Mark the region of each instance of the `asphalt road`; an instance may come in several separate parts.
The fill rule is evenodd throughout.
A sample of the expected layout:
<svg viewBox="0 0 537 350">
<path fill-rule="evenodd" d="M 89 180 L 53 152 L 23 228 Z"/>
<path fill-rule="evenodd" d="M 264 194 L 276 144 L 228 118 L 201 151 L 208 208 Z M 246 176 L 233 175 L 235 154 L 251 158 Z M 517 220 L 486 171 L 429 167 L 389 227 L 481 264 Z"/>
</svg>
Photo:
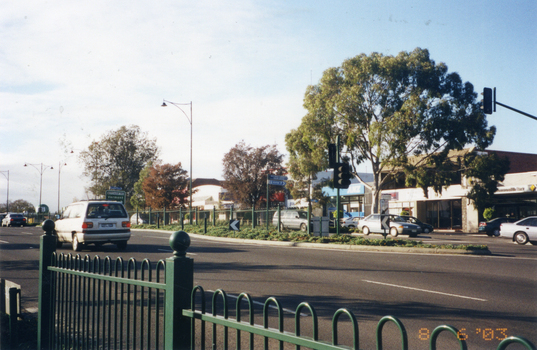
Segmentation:
<svg viewBox="0 0 537 350">
<path fill-rule="evenodd" d="M 425 242 L 452 244 L 487 244 L 493 253 L 489 256 L 420 254 L 389 252 L 371 252 L 305 248 L 208 240 L 193 235 L 188 254 L 195 262 L 195 283 L 203 286 L 206 291 L 225 290 L 230 296 L 230 308 L 234 309 L 234 296 L 247 291 L 256 302 L 256 323 L 262 323 L 261 306 L 268 297 L 276 296 L 286 311 L 285 328 L 294 331 L 293 313 L 300 302 L 306 301 L 314 306 L 320 319 L 320 338 L 326 340 L 331 340 L 331 319 L 335 311 L 344 307 L 355 313 L 359 326 L 360 348 L 374 348 L 376 326 L 381 316 L 390 315 L 398 317 L 406 327 L 410 349 L 428 349 L 430 335 L 434 328 L 442 324 L 453 325 L 467 341 L 469 349 L 495 349 L 501 339 L 511 335 L 521 335 L 537 345 L 537 247 L 532 245 L 520 246 L 502 239 L 476 235 L 432 233 L 417 238 Z M 34 312 L 37 306 L 38 260 L 40 228 L 0 228 L 0 277 L 22 284 L 23 307 Z M 117 252 L 114 245 L 105 245 L 100 250 L 90 249 L 83 254 L 141 259 L 148 258 L 153 262 L 170 257 L 172 252 L 168 244 L 169 232 L 135 231 L 126 252 Z M 400 349 L 399 331 L 389 323 L 385 328 L 384 345 Z M 340 339 L 350 345 L 351 335 L 346 321 L 340 327 Z M 451 347 L 456 345 L 447 333 L 443 333 L 441 343 Z M 310 320 L 306 316 L 302 321 L 304 334 L 308 334 Z M 71 247 L 66 244 L 60 251 L 69 253 Z M 270 327 L 276 327 L 276 322 L 271 320 Z"/>
</svg>

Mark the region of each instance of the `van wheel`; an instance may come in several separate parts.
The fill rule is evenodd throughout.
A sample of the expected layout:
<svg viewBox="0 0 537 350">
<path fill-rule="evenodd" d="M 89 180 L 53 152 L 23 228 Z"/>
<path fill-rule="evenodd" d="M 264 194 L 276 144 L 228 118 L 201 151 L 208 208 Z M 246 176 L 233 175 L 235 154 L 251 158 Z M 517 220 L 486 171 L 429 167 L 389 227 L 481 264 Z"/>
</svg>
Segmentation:
<svg viewBox="0 0 537 350">
<path fill-rule="evenodd" d="M 74 235 L 72 243 L 72 246 L 73 250 L 78 252 L 81 251 L 83 245 L 80 243 L 77 237 L 77 235 Z"/>
<path fill-rule="evenodd" d="M 362 229 L 364 235 L 369 235 L 370 231 L 368 227 L 364 226 Z"/>
<path fill-rule="evenodd" d="M 307 227 L 306 224 L 302 223 L 304 224 L 301 224 L 300 229 L 302 232 L 306 232 L 307 231 Z"/>
<path fill-rule="evenodd" d="M 284 227 L 285 228 L 283 224 L 284 223 L 280 223 L 280 231 L 284 231 Z"/>
<path fill-rule="evenodd" d="M 393 227 L 390 230 L 390 235 L 393 237 L 397 237 L 398 235 L 398 233 L 397 228 Z"/>
</svg>

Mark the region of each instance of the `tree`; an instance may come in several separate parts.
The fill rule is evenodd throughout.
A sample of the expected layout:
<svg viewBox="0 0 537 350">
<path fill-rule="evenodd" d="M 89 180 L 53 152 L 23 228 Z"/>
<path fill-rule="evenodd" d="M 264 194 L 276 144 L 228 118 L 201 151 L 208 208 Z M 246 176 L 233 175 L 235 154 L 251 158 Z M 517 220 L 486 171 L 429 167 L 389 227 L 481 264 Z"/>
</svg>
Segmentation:
<svg viewBox="0 0 537 350">
<path fill-rule="evenodd" d="M 508 158 L 500 158 L 496 153 L 484 154 L 480 154 L 470 153 L 465 158 L 465 175 L 473 182 L 473 186 L 468 193 L 467 197 L 472 200 L 473 205 L 479 212 L 483 212 L 490 204 L 494 202 L 494 194 L 498 188 L 498 183 L 505 179 L 505 175 L 509 169 L 510 163 Z"/>
<path fill-rule="evenodd" d="M 151 169 L 153 166 L 153 162 L 149 162 L 140 173 L 138 181 L 134 185 L 134 192 L 130 199 L 130 203 L 133 208 L 145 208 L 146 204 L 145 193 L 143 189 L 143 183 L 147 177 L 149 177 Z"/>
<path fill-rule="evenodd" d="M 91 179 L 92 183 L 88 190 L 99 196 L 104 196 L 106 191 L 112 186 L 116 186 L 122 188 L 125 192 L 128 200 L 134 193 L 134 185 L 139 179 L 140 172 L 148 163 L 157 159 L 159 153 L 159 149 L 156 144 L 156 139 L 148 139 L 147 134 L 142 132 L 138 126 L 132 125 L 131 127 L 123 126 L 116 130 L 108 132 L 98 141 L 93 141 L 88 148 L 80 153 L 79 159 L 84 165 L 84 169 L 83 174 Z"/>
<path fill-rule="evenodd" d="M 260 201 L 260 198 L 266 196 L 267 177 L 270 174 L 281 175 L 284 171 L 282 168 L 283 155 L 279 153 L 275 145 L 271 146 L 267 145 L 258 148 L 254 148 L 241 141 L 231 149 L 228 153 L 224 155 L 223 162 L 225 187 L 237 201 L 244 204 L 254 206 Z"/>
<path fill-rule="evenodd" d="M 488 128 L 485 116 L 476 97 L 472 84 L 463 82 L 457 73 L 449 73 L 446 65 L 442 63 L 436 64 L 429 56 L 428 50 L 418 48 L 411 52 L 402 52 L 395 56 L 385 56 L 375 52 L 369 56 L 362 54 L 344 61 L 341 67 L 326 69 L 318 85 L 307 87 L 304 103 L 307 113 L 301 124 L 312 149 L 320 147 L 326 151 L 326 144 L 335 142 L 337 134 L 342 138 L 342 154 L 349 159 L 356 177 L 361 181 L 356 171 L 356 166 L 366 161 L 370 163 L 374 178 L 373 186 L 362 181 L 373 193 L 373 212 L 378 212 L 380 201 L 380 192 L 401 172 L 414 181 L 415 185 L 423 188 L 432 187 L 438 192 L 448 184 L 449 176 L 442 176 L 441 167 L 453 169 L 448 157 L 449 150 L 460 150 L 469 145 L 474 145 L 479 149 L 484 149 L 492 143 L 496 127 Z"/>
<path fill-rule="evenodd" d="M 316 138 L 312 138 L 305 123 L 296 128 L 286 135 L 286 147 L 289 154 L 288 171 L 293 180 L 289 181 L 287 186 L 290 190 L 293 198 L 308 198 L 308 205 L 311 210 L 312 188 L 312 182 L 317 179 L 316 174 L 321 171 L 327 168 L 328 164 L 325 155 L 325 147 L 317 147 Z M 312 190 L 316 193 L 315 198 L 322 196 L 322 192 L 318 188 Z"/>
<path fill-rule="evenodd" d="M 181 162 L 175 165 L 167 164 L 162 165 L 156 164 L 150 168 L 149 176 L 144 179 L 142 186 L 145 196 L 145 200 L 147 205 L 152 208 L 162 208 L 173 209 L 185 206 L 189 195 L 187 171 L 181 168 Z"/>
<path fill-rule="evenodd" d="M 9 201 L 9 206 L 10 212 L 20 213 L 25 212 L 31 213 L 35 213 L 35 206 L 31 203 L 27 201 L 22 199 L 20 199 L 13 201 Z M 0 212 L 6 212 L 6 203 L 0 203 Z"/>
</svg>

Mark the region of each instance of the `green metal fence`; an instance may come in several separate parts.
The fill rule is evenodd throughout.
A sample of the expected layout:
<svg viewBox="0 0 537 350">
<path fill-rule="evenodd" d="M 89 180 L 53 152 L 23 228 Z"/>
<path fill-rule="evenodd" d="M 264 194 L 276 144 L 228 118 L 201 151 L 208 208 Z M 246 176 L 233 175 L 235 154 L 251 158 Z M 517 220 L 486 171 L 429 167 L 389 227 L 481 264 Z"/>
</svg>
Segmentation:
<svg viewBox="0 0 537 350">
<path fill-rule="evenodd" d="M 46 234 L 41 237 L 40 258 L 38 337 L 38 349 L 205 349 L 207 341 L 211 343 L 210 347 L 228 349 L 232 344 L 236 349 L 247 348 L 252 349 L 269 348 L 269 341 L 276 342 L 279 349 L 290 345 L 298 349 L 305 347 L 312 349 L 359 349 L 358 324 L 353 313 L 345 308 L 336 311 L 332 320 L 332 338 L 330 342 L 319 339 L 318 317 L 314 307 L 305 302 L 297 306 L 294 322 L 294 333 L 285 331 L 282 305 L 275 297 L 268 298 L 263 305 L 262 325 L 256 324 L 252 298 L 246 293 L 240 294 L 237 299 L 234 319 L 229 317 L 228 297 L 224 290 L 218 290 L 213 293 L 211 301 L 211 312 L 207 311 L 206 293 L 201 286 L 193 286 L 193 260 L 185 256 L 190 243 L 189 235 L 182 231 L 173 232 L 169 241 L 175 255 L 153 265 L 146 259 L 142 261 L 104 258 L 55 253 L 56 239 L 52 234 L 54 223 L 48 219 L 43 226 Z M 386 316 L 379 321 L 376 331 L 377 350 L 383 348 L 383 330 L 386 323 L 394 323 L 399 330 L 402 349 L 408 349 L 407 333 L 402 323 L 396 317 Z M 461 349 L 466 349 L 466 342 L 458 337 L 458 330 L 450 326 L 439 326 L 431 333 L 430 350 L 436 350 L 438 335 L 443 332 L 453 333 Z M 353 338 L 351 347 L 341 345 L 338 338 L 341 317 L 349 321 Z M 518 343 L 531 350 L 536 350 L 533 344 L 521 337 L 508 337 L 498 345 L 497 350 L 502 350 L 512 343 Z M 305 314 L 311 317 L 311 336 L 303 336 L 300 316 Z M 269 327 L 269 306 L 277 309 L 277 328 Z M 247 319 L 243 321 L 241 306 L 247 305 Z M 212 330 L 207 330 L 207 324 L 212 325 Z M 230 336 L 229 329 L 236 331 Z M 240 336 L 248 334 L 247 340 Z"/>
<path fill-rule="evenodd" d="M 252 208 L 239 210 L 232 207 L 227 209 L 221 209 L 201 210 L 194 208 L 191 213 L 188 209 L 173 210 L 159 209 L 149 209 L 142 211 L 133 211 L 129 212 L 129 217 L 140 218 L 146 223 L 155 225 L 186 224 L 190 224 L 190 218 L 192 218 L 192 224 L 197 225 L 203 225 L 206 223 L 211 226 L 227 226 L 232 218 L 240 221 L 242 227 L 266 227 L 267 223 L 271 228 L 274 214 L 279 208 L 271 208 L 267 211 L 266 209 L 258 209 Z"/>
</svg>

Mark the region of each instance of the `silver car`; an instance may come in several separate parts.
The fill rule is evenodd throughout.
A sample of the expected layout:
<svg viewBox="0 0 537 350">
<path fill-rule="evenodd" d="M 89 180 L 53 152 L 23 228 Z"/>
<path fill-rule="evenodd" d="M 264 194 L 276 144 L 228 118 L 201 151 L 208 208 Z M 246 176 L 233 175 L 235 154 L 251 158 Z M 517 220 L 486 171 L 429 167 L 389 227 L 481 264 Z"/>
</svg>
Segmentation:
<svg viewBox="0 0 537 350">
<path fill-rule="evenodd" d="M 372 214 L 361 220 L 359 220 L 357 228 L 361 230 L 366 236 L 370 233 L 379 233 L 381 234 L 385 232 L 390 234 L 391 236 L 396 237 L 401 234 L 411 236 L 409 237 L 414 237 L 421 233 L 422 231 L 421 227 L 415 224 L 409 223 L 403 218 L 397 215 L 383 214 Z M 385 229 L 383 226 L 383 222 L 389 223 L 389 229 Z"/>
<path fill-rule="evenodd" d="M 515 242 L 519 244 L 525 244 L 529 242 L 537 242 L 537 216 L 531 216 L 513 223 L 502 223 L 500 227 L 500 237 L 508 238 Z"/>
<path fill-rule="evenodd" d="M 299 229 L 304 232 L 307 231 L 308 219 L 306 211 L 294 210 L 281 210 L 280 213 L 280 231 L 286 228 L 293 229 Z M 278 227 L 278 212 L 275 212 L 273 218 L 273 225 Z"/>
</svg>

